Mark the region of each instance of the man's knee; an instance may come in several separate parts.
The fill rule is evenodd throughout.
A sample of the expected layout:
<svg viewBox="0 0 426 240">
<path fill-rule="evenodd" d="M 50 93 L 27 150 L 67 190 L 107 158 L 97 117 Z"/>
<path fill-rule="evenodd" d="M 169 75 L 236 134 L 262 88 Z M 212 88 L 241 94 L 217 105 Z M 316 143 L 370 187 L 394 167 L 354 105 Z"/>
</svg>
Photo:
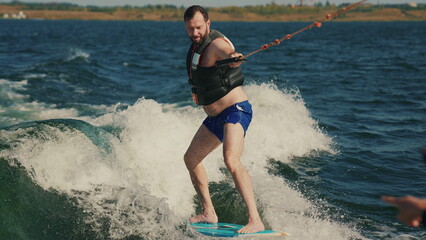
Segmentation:
<svg viewBox="0 0 426 240">
<path fill-rule="evenodd" d="M 203 157 L 199 157 L 197 154 L 192 153 L 188 151 L 184 154 L 184 161 L 186 166 L 189 171 L 194 171 L 194 170 L 199 164 L 203 159 Z"/>
<path fill-rule="evenodd" d="M 189 170 L 193 169 L 193 161 L 190 154 L 187 151 L 184 155 L 184 161 L 187 168 Z"/>
<path fill-rule="evenodd" d="M 227 156 L 229 157 L 225 157 L 225 164 L 229 172 L 233 175 L 239 172 L 240 171 L 245 169 L 243 165 L 241 164 L 240 159 L 238 156 Z"/>
</svg>

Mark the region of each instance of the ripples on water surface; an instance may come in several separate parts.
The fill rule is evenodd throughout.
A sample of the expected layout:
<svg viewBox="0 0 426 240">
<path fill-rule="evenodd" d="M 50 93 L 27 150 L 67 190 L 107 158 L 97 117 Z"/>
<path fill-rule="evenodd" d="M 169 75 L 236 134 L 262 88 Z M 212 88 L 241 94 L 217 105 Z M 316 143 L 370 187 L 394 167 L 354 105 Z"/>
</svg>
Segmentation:
<svg viewBox="0 0 426 240">
<path fill-rule="evenodd" d="M 181 157 L 205 114 L 191 103 L 184 62 L 189 42 L 181 22 L 31 21 L 1 21 L 0 42 L 0 168 L 1 235 L 11 239 L 111 239 L 199 238 L 184 223 L 198 207 Z M 255 116 L 247 136 L 244 161 L 252 176 L 263 217 L 268 226 L 292 233 L 291 239 L 420 239 L 425 237 L 423 230 L 406 227 L 395 221 L 396 210 L 379 201 L 381 194 L 425 196 L 426 168 L 420 157 L 421 148 L 426 144 L 426 33 L 423 22 L 357 23 L 330 22 L 317 29 L 307 31 L 280 45 L 252 56 L 244 66 L 247 90 L 254 108 Z M 213 26 L 227 35 L 241 53 L 247 53 L 276 38 L 304 27 L 308 23 L 225 23 L 213 22 Z M 215 151 L 206 161 L 209 173 L 213 198 L 221 221 L 245 223 L 245 209 L 222 162 L 220 151 Z"/>
</svg>

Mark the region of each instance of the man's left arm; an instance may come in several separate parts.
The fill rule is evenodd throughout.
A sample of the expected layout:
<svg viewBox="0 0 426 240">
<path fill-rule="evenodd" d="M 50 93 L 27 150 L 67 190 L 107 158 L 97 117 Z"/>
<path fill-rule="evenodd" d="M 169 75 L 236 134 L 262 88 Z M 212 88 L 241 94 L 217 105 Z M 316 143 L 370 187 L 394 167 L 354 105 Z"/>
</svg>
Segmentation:
<svg viewBox="0 0 426 240">
<path fill-rule="evenodd" d="M 228 41 L 222 38 L 218 38 L 220 39 L 217 39 L 212 42 L 212 46 L 214 50 L 215 56 L 215 61 L 226 59 L 230 58 L 243 56 L 241 53 L 237 53 Z M 229 64 L 230 67 L 233 68 L 239 67 L 242 63 L 243 62 L 234 62 Z"/>
</svg>

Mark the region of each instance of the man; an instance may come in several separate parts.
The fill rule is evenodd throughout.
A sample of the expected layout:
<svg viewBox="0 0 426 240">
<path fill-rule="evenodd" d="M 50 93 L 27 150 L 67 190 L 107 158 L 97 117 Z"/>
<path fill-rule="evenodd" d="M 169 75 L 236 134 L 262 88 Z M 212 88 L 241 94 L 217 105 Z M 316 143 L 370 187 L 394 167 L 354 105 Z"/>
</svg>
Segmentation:
<svg viewBox="0 0 426 240">
<path fill-rule="evenodd" d="M 192 96 L 195 103 L 202 106 L 208 116 L 196 133 L 184 157 L 186 166 L 190 174 L 193 185 L 199 196 L 202 204 L 203 212 L 192 218 L 190 222 L 200 222 L 217 223 L 218 219 L 209 193 L 207 176 L 202 160 L 222 143 L 224 160 L 226 166 L 230 172 L 239 191 L 248 209 L 248 224 L 238 231 L 242 233 L 252 233 L 265 230 L 257 209 L 250 177 L 247 171 L 240 161 L 244 146 L 244 137 L 252 117 L 251 105 L 246 94 L 241 87 L 244 79 L 240 67 L 241 61 L 217 66 L 215 61 L 242 56 L 236 52 L 231 42 L 218 31 L 210 30 L 210 22 L 207 11 L 199 5 L 188 7 L 184 15 L 185 28 L 192 42 L 187 58 L 187 69 L 189 77 L 189 81 L 192 86 Z"/>
</svg>

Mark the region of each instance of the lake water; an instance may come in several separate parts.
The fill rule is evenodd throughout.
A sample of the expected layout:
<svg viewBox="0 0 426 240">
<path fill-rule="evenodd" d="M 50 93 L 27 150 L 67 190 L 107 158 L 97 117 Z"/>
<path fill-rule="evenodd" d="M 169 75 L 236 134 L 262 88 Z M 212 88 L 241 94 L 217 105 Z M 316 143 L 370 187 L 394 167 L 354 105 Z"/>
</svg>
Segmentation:
<svg viewBox="0 0 426 240">
<path fill-rule="evenodd" d="M 203 110 L 192 103 L 185 68 L 185 58 L 189 43 L 182 22 L 24 21 L 1 20 L 0 25 L 0 177 L 0 237 L 6 239 L 200 239 L 188 226 L 186 220 L 200 208 L 183 161 L 183 154 L 205 116 Z M 426 32 L 425 22 L 328 22 L 317 28 L 302 33 L 284 43 L 252 56 L 243 65 L 246 83 L 244 88 L 253 104 L 254 118 L 247 135 L 243 162 L 250 172 L 262 217 L 268 227 L 292 233 L 291 239 L 422 239 L 426 237 L 423 229 L 409 228 L 397 222 L 395 209 L 380 202 L 380 196 L 387 195 L 426 197 L 426 165 L 421 159 L 421 150 L 426 144 Z M 210 179 L 213 198 L 220 221 L 244 224 L 246 220 L 245 208 L 224 165 L 220 149 L 211 154 L 205 161 Z M 277 23 L 213 22 L 211 27 L 221 31 L 231 39 L 239 52 L 246 54 L 273 40 L 304 27 L 309 23 Z"/>
</svg>

